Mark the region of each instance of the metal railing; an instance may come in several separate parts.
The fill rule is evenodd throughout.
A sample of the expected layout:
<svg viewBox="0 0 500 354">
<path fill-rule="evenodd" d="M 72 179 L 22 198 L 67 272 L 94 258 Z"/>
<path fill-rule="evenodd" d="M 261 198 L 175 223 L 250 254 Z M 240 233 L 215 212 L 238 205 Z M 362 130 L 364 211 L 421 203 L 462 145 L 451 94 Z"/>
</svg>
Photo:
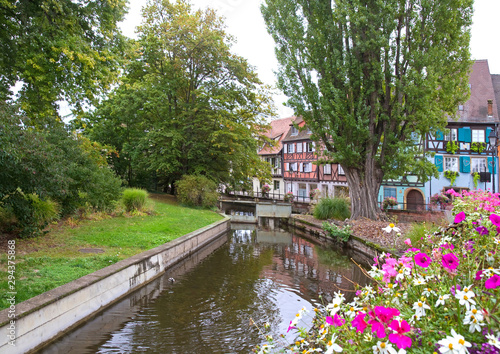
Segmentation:
<svg viewBox="0 0 500 354">
<path fill-rule="evenodd" d="M 270 191 L 266 193 L 259 191 L 226 191 L 225 194 L 234 196 L 238 196 L 252 198 L 267 199 L 272 200 L 285 201 L 285 197 L 287 193 L 282 193 L 274 191 Z M 293 202 L 306 203 L 310 203 L 312 199 L 308 196 L 293 194 Z"/>
</svg>

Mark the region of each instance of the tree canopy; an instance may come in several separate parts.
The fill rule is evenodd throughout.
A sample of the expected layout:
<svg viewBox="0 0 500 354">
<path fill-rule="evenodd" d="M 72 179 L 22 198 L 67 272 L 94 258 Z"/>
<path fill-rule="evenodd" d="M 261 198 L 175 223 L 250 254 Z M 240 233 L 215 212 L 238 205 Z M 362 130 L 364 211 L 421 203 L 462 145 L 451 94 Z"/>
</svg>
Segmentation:
<svg viewBox="0 0 500 354">
<path fill-rule="evenodd" d="M 231 53 L 232 38 L 226 33 L 222 19 L 211 9 L 193 11 L 189 3 L 181 0 L 175 2 L 163 1 L 149 1 L 143 10 L 143 23 L 138 29 L 138 40 L 122 79 L 122 83 L 104 103 L 84 122 L 91 138 L 117 147 L 119 154 L 113 163 L 117 170 L 130 184 L 147 183 L 147 176 L 155 177 L 165 186 L 172 185 L 184 175 L 190 174 L 207 176 L 215 181 L 231 185 L 249 182 L 248 178 L 255 175 L 269 175 L 269 168 L 258 158 L 257 149 L 263 140 L 261 135 L 266 127 L 266 120 L 273 112 L 272 102 L 267 88 L 262 85 L 254 71 L 245 59 Z"/>
<path fill-rule="evenodd" d="M 4 100 L 13 96 L 12 88 L 17 84 L 20 106 L 29 118 L 43 119 L 58 116 L 58 101 L 65 100 L 77 110 L 88 104 L 94 103 L 110 86 L 117 76 L 123 41 L 116 24 L 124 17 L 126 0 L 79 1 L 65 0 L 43 0 L 39 1 L 21 0 L 10 1 L 0 0 L 0 98 Z"/>
<path fill-rule="evenodd" d="M 471 63 L 469 49 L 472 0 L 266 0 L 261 9 L 269 31 L 276 43 L 276 55 L 280 65 L 278 76 L 279 86 L 289 98 L 288 104 L 304 118 L 314 137 L 326 148 L 325 155 L 333 162 L 340 163 L 345 171 L 349 186 L 352 205 L 352 217 L 377 218 L 377 195 L 384 177 L 393 177 L 418 168 L 428 176 L 432 169 L 425 159 L 415 157 L 423 153 L 417 141 L 427 133 L 445 125 L 449 116 L 455 115 L 459 103 L 466 101 L 468 93 L 468 75 Z"/>
</svg>

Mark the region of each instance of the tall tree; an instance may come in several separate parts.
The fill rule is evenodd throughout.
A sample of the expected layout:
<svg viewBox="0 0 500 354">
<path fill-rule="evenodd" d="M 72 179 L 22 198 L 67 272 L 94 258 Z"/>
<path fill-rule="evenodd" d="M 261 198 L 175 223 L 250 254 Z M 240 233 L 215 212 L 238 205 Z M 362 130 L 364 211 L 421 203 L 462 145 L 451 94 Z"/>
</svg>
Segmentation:
<svg viewBox="0 0 500 354">
<path fill-rule="evenodd" d="M 105 103 L 98 109 L 90 120 L 93 137 L 104 128 L 111 129 L 118 126 L 124 142 L 125 134 L 135 139 L 133 144 L 124 145 L 134 164 L 127 165 L 128 174 L 132 169 L 154 173 L 166 185 L 171 185 L 185 174 L 197 174 L 204 175 L 216 181 L 231 185 L 249 181 L 249 177 L 256 175 L 270 176 L 270 171 L 265 169 L 256 152 L 263 139 L 261 135 L 266 127 L 265 119 L 272 114 L 272 102 L 269 94 L 245 59 L 231 53 L 232 38 L 225 32 L 225 26 L 221 18 L 211 9 L 193 11 L 187 1 L 152 0 L 143 9 L 143 23 L 138 29 L 139 39 L 135 56 L 127 68 L 123 83 Z M 104 143 L 113 144 L 109 139 Z M 130 174 L 130 182 L 135 178 Z"/>
<path fill-rule="evenodd" d="M 386 173 L 399 174 L 411 170 L 416 161 L 421 166 L 426 166 L 423 160 L 415 159 L 414 138 L 446 124 L 448 115 L 455 115 L 459 103 L 466 100 L 468 93 L 467 79 L 470 66 L 469 39 L 473 0 L 266 0 L 261 9 L 268 28 L 276 43 L 276 55 L 280 64 L 278 76 L 279 86 L 290 98 L 288 102 L 304 119 L 313 132 L 315 138 L 323 143 L 331 160 L 341 164 L 346 173 L 352 204 L 352 217 L 377 218 L 377 194 Z"/>
<path fill-rule="evenodd" d="M 16 0 L 12 1 L 0 0 L 0 87 L 1 99 L 6 99 L 12 95 L 11 89 L 16 83 L 22 110 L 31 118 L 41 119 L 57 116 L 58 101 L 65 100 L 76 109 L 80 109 L 86 104 L 93 103 L 106 91 L 117 76 L 119 64 L 119 53 L 123 42 L 116 24 L 124 18 L 126 0 L 94 0 L 84 1 L 62 0 Z"/>
</svg>

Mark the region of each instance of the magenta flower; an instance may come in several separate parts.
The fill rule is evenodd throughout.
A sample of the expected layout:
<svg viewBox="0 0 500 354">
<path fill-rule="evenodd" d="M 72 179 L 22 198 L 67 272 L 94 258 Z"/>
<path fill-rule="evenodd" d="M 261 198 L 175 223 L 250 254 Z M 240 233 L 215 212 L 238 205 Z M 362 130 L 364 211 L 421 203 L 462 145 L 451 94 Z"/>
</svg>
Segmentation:
<svg viewBox="0 0 500 354">
<path fill-rule="evenodd" d="M 479 270 L 476 274 L 475 276 L 475 280 L 481 280 L 482 276 L 483 270 Z"/>
<path fill-rule="evenodd" d="M 411 246 L 411 240 L 408 238 L 404 240 L 404 243 L 409 246 Z"/>
<path fill-rule="evenodd" d="M 335 327 L 339 327 L 343 325 L 345 322 L 345 320 L 341 318 L 341 317 L 337 315 L 339 314 L 335 314 L 333 318 L 333 324 Z"/>
<path fill-rule="evenodd" d="M 361 312 L 360 312 L 353 320 L 351 323 L 354 328 L 356 328 L 356 331 L 359 332 L 363 332 L 367 326 L 367 322 L 364 319 L 366 315 L 365 313 Z"/>
<path fill-rule="evenodd" d="M 329 316 L 326 316 L 325 321 L 328 325 L 333 325 L 334 323 L 333 318 Z"/>
<path fill-rule="evenodd" d="M 432 261 L 430 257 L 425 253 L 423 252 L 421 252 L 415 255 L 415 263 L 419 266 L 425 268 L 426 268 L 430 265 Z"/>
<path fill-rule="evenodd" d="M 291 329 L 295 329 L 296 327 L 292 325 L 292 321 L 290 321 L 290 324 L 287 330 L 287 334 Z"/>
<path fill-rule="evenodd" d="M 450 270 L 454 270 L 458 267 L 459 263 L 459 259 L 452 253 L 447 253 L 449 254 L 444 254 L 441 259 L 442 266 Z"/>
<path fill-rule="evenodd" d="M 475 229 L 479 234 L 480 235 L 488 235 L 489 233 L 488 229 L 484 226 L 480 226 Z"/>
<path fill-rule="evenodd" d="M 460 291 L 461 290 L 461 286 L 459 284 L 458 286 L 457 284 L 456 289 L 455 288 L 455 286 L 452 286 L 450 289 L 451 294 L 454 296 L 455 296 L 455 290 L 457 291 Z"/>
<path fill-rule="evenodd" d="M 382 306 L 376 306 L 371 314 L 373 318 L 367 323 L 372 324 L 372 332 L 376 333 L 378 338 L 384 338 L 386 335 L 385 328 L 391 321 L 394 317 L 399 315 L 400 311 L 395 308 L 386 308 Z"/>
<path fill-rule="evenodd" d="M 390 328 L 397 332 L 389 334 L 389 341 L 395 344 L 399 349 L 403 349 L 411 347 L 412 339 L 404 334 L 410 331 L 411 329 L 410 325 L 404 320 L 400 322 L 396 320 L 393 320 L 390 325 Z"/>
<path fill-rule="evenodd" d="M 465 212 L 463 211 L 459 213 L 455 216 L 454 223 L 457 223 L 455 224 L 462 222 L 464 219 L 465 221 Z"/>
<path fill-rule="evenodd" d="M 495 214 L 491 214 L 489 217 L 490 220 L 495 226 L 500 227 L 500 216 Z"/>
<path fill-rule="evenodd" d="M 485 284 L 485 288 L 490 289 L 494 289 L 500 286 L 500 276 L 496 274 L 494 274 L 494 275 L 487 280 L 486 280 Z"/>
</svg>

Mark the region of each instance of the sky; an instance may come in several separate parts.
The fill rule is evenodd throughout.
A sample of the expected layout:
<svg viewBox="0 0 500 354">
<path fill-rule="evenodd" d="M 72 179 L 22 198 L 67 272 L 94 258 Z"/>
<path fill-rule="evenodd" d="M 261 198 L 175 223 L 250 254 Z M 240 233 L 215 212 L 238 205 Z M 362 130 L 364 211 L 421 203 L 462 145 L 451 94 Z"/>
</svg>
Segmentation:
<svg viewBox="0 0 500 354">
<path fill-rule="evenodd" d="M 226 18 L 227 32 L 236 38 L 237 43 L 233 46 L 233 52 L 247 59 L 250 64 L 255 67 L 260 79 L 266 84 L 275 86 L 275 77 L 274 73 L 279 66 L 274 54 L 274 41 L 267 32 L 264 21 L 260 12 L 260 5 L 263 0 L 191 0 L 194 9 L 210 7 L 216 9 L 218 13 Z M 470 46 L 472 59 L 488 59 L 491 74 L 500 74 L 500 46 L 495 39 L 500 11 L 500 0 L 475 0 L 473 22 L 471 29 L 471 41 Z M 141 9 L 147 0 L 130 0 L 129 12 L 121 26 L 122 32 L 129 37 L 135 38 L 135 27 L 141 23 Z M 277 110 L 278 117 L 282 118 L 292 116 L 294 111 L 283 105 L 287 98 L 282 94 L 276 94 L 274 99 Z"/>
</svg>

